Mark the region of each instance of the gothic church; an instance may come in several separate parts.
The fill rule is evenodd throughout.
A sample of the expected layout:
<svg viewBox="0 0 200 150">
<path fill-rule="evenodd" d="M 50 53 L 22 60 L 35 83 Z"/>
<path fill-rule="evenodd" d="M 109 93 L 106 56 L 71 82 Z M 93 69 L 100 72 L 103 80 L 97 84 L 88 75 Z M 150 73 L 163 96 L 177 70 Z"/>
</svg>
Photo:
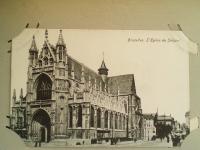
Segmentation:
<svg viewBox="0 0 200 150">
<path fill-rule="evenodd" d="M 104 59 L 99 69 L 95 72 L 69 55 L 62 35 L 62 31 L 61 29 L 55 46 L 50 43 L 48 39 L 48 31 L 45 29 L 45 37 L 42 49 L 39 52 L 35 40 L 35 36 L 33 36 L 32 43 L 29 50 L 29 62 L 27 75 L 27 92 L 24 97 L 22 88 L 21 91 L 19 101 L 16 97 L 15 88 L 13 93 L 12 100 L 10 128 L 16 132 L 22 137 L 29 139 L 35 140 L 39 139 L 43 142 L 49 142 L 57 139 L 76 140 L 83 140 L 89 143 L 93 141 L 103 140 L 108 141 L 113 138 L 122 139 L 133 138 L 142 139 L 142 111 L 140 98 L 137 96 L 134 78 L 133 74 L 114 76 L 108 76 L 108 67 L 107 69 Z"/>
</svg>

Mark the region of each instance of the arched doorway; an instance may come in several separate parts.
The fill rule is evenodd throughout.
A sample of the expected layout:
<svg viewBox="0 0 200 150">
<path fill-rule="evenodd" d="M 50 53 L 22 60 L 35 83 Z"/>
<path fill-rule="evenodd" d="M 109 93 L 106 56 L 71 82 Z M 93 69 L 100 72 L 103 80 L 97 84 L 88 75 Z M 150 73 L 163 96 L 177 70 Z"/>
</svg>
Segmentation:
<svg viewBox="0 0 200 150">
<path fill-rule="evenodd" d="M 31 131 L 32 139 L 35 140 L 43 142 L 49 142 L 51 137 L 51 123 L 50 118 L 48 114 L 45 110 L 41 109 L 39 109 L 33 114 L 31 126 Z"/>
</svg>

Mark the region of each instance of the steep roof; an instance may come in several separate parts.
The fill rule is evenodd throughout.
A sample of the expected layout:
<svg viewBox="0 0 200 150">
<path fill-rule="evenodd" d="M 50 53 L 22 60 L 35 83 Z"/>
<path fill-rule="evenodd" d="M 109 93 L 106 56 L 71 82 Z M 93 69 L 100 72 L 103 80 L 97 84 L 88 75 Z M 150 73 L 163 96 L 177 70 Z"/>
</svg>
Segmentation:
<svg viewBox="0 0 200 150">
<path fill-rule="evenodd" d="M 74 66 L 74 75 L 76 80 L 80 81 L 81 79 L 82 66 L 84 69 L 84 77 L 86 82 L 89 82 L 89 80 L 91 81 L 91 85 L 94 85 L 96 81 L 96 85 L 97 89 L 101 87 L 99 87 L 100 81 L 102 86 L 102 91 L 104 91 L 103 87 L 104 87 L 105 84 L 107 84 L 109 91 L 109 93 L 113 95 L 117 95 L 119 90 L 119 94 L 125 95 L 130 94 L 136 94 L 135 83 L 133 74 L 122 75 L 116 76 L 112 76 L 107 78 L 106 82 L 103 82 L 103 81 L 100 75 L 96 72 L 89 68 L 83 64 L 79 62 L 70 56 L 68 54 L 68 66 L 69 76 L 71 76 L 72 66 L 72 62 Z M 90 75 L 90 80 L 89 78 Z"/>
<path fill-rule="evenodd" d="M 111 94 L 116 95 L 118 94 L 119 91 L 119 94 L 136 94 L 135 83 L 134 79 L 134 75 L 132 74 L 126 74 L 128 75 L 123 75 L 108 77 L 108 87 Z"/>
<path fill-rule="evenodd" d="M 158 122 L 159 121 L 163 121 L 170 120 L 170 121 L 175 119 L 171 116 L 163 115 L 161 115 L 157 117 Z"/>
<path fill-rule="evenodd" d="M 155 114 L 143 114 L 144 119 L 153 120 L 155 116 Z"/>
</svg>

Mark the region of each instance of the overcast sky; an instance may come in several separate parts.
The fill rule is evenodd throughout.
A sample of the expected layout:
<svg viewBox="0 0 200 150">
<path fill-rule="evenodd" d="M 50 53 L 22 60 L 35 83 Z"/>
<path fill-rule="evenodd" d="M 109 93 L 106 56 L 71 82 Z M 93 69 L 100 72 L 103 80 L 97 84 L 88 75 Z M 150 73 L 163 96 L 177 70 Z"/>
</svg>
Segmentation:
<svg viewBox="0 0 200 150">
<path fill-rule="evenodd" d="M 196 45 L 190 41 L 188 39 L 181 31 L 159 31 L 137 30 L 77 30 L 63 29 L 63 35 L 67 48 L 67 53 L 77 60 L 83 63 L 87 66 L 96 71 L 100 67 L 104 51 L 104 58 L 106 65 L 109 70 L 109 76 L 127 74 L 134 74 L 136 86 L 137 94 L 141 99 L 142 105 L 143 113 L 155 113 L 158 107 L 159 114 L 171 114 L 177 120 L 181 122 L 185 122 L 185 113 L 189 108 L 189 60 L 188 51 L 195 52 Z M 31 43 L 33 34 L 35 36 L 36 44 L 40 51 L 44 41 L 44 29 L 25 29 L 22 33 L 13 39 L 12 51 L 12 59 L 11 90 L 16 89 L 17 93 L 17 97 L 19 97 L 20 88 L 23 88 L 25 94 L 26 92 L 27 71 L 28 61 L 28 53 Z M 49 36 L 48 38 L 50 43 L 55 45 L 58 39 L 59 29 L 48 29 Z"/>
</svg>

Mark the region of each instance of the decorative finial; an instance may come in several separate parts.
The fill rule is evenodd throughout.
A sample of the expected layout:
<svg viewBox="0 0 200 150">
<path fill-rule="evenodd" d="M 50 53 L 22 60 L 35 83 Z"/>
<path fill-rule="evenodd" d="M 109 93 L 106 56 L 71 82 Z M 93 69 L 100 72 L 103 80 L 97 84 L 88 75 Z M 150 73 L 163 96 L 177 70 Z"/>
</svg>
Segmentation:
<svg viewBox="0 0 200 150">
<path fill-rule="evenodd" d="M 39 21 L 36 26 L 36 28 L 39 28 L 40 24 L 39 25 Z"/>
<path fill-rule="evenodd" d="M 48 39 L 48 30 L 46 28 L 45 33 L 45 38 Z"/>
<path fill-rule="evenodd" d="M 23 89 L 21 88 L 20 94 L 20 98 L 23 98 Z"/>
<path fill-rule="evenodd" d="M 13 99 L 16 99 L 16 89 L 14 89 L 13 92 Z"/>
<path fill-rule="evenodd" d="M 32 40 L 31 46 L 29 50 L 30 51 L 37 51 L 37 48 L 35 40 L 35 35 L 33 35 Z"/>
<path fill-rule="evenodd" d="M 13 103 L 14 105 L 16 101 L 16 89 L 14 89 L 13 92 L 13 97 L 12 95 Z"/>
<path fill-rule="evenodd" d="M 104 60 L 104 50 L 103 52 L 103 62 Z"/>
<path fill-rule="evenodd" d="M 30 27 L 29 26 L 29 23 L 27 23 L 25 27 L 26 28 Z"/>
</svg>

